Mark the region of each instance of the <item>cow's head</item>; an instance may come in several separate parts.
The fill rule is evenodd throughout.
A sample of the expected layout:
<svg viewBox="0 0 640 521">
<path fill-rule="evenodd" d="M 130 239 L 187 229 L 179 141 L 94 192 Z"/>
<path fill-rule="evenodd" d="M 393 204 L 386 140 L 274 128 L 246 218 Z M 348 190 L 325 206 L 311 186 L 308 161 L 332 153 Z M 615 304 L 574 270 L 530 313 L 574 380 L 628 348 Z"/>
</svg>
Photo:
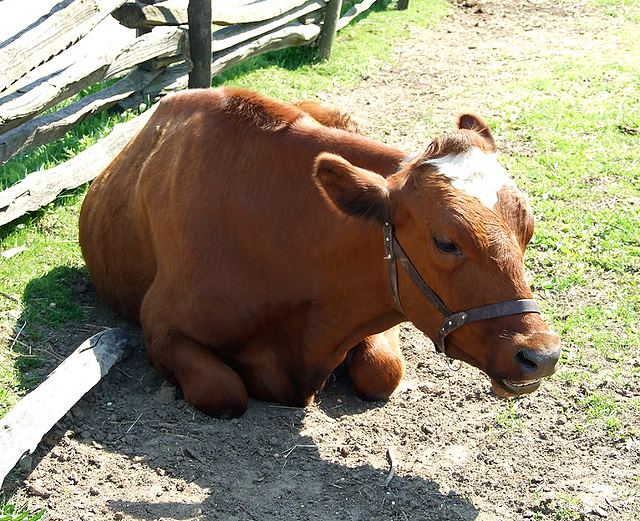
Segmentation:
<svg viewBox="0 0 640 521">
<path fill-rule="evenodd" d="M 532 293 L 525 279 L 524 251 L 533 233 L 533 214 L 526 197 L 513 183 L 496 159 L 496 145 L 488 125 L 480 116 L 465 114 L 460 117 L 457 131 L 437 137 L 421 156 L 407 162 L 393 175 L 387 178 L 356 167 L 338 156 L 323 153 L 316 159 L 316 179 L 330 202 L 346 214 L 377 221 L 382 225 L 393 222 L 395 236 L 421 276 L 449 310 L 457 312 L 499 303 L 533 299 Z M 541 378 L 554 373 L 560 352 L 560 338 L 549 329 L 538 313 L 525 311 L 498 317 L 478 320 L 461 326 L 441 341 L 448 356 L 466 361 L 490 375 L 495 393 L 505 396 L 513 396 L 536 390 Z M 396 304 L 413 323 L 436 342 L 444 317 L 403 270 L 398 271 L 399 300 Z"/>
</svg>

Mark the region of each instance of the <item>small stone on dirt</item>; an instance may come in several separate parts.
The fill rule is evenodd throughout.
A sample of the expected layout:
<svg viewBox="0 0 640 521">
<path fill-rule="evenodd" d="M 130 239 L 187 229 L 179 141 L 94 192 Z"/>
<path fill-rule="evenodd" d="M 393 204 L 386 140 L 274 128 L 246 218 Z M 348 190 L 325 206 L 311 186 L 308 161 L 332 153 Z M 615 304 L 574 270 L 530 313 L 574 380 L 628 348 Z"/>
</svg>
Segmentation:
<svg viewBox="0 0 640 521">
<path fill-rule="evenodd" d="M 27 490 L 32 494 L 44 498 L 48 498 L 51 496 L 51 492 L 42 485 L 38 483 L 27 483 Z"/>
<path fill-rule="evenodd" d="M 167 405 L 172 404 L 176 401 L 175 387 L 165 382 L 164 381 L 160 388 L 155 395 L 155 399 L 158 403 Z"/>
</svg>

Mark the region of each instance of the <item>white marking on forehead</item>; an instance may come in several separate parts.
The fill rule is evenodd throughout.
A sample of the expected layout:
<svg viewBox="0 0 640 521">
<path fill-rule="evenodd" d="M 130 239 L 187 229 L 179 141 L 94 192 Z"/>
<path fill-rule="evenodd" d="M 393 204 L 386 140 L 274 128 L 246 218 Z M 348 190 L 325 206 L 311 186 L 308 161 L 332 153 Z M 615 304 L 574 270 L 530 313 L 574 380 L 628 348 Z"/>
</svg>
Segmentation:
<svg viewBox="0 0 640 521">
<path fill-rule="evenodd" d="M 478 198 L 489 208 L 493 208 L 497 200 L 499 191 L 510 179 L 503 167 L 499 164 L 495 153 L 486 153 L 476 147 L 472 147 L 468 151 L 457 154 L 449 154 L 439 158 L 432 159 L 425 162 L 436 167 L 438 171 L 449 179 L 454 187 L 463 190 L 469 194 Z"/>
</svg>

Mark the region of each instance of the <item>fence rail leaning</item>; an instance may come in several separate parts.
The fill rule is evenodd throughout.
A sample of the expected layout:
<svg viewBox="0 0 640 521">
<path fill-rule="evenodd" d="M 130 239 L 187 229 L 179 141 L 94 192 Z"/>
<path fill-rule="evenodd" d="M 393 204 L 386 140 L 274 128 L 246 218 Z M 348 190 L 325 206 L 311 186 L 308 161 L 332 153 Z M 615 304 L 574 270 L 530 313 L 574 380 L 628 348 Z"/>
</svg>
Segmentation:
<svg viewBox="0 0 640 521">
<path fill-rule="evenodd" d="M 24 9 L 23 0 L 3 0 L 0 4 L 0 19 L 15 21 L 0 27 L 0 166 L 21 152 L 59 139 L 79 122 L 116 104 L 127 109 L 155 101 L 170 92 L 187 88 L 191 63 L 188 33 L 188 0 L 31 0 L 30 9 Z M 316 42 L 321 34 L 329 0 L 212 0 L 211 72 L 214 76 L 245 60 L 267 52 Z M 51 169 L 32 173 L 19 182 L 0 192 L 0 226 L 49 203 L 63 190 L 77 187 L 93 179 L 111 160 L 151 115 L 153 107 L 129 122 L 118 124 L 110 134 L 74 158 Z M 360 0 L 337 20 L 338 31 L 373 5 L 376 0 Z M 116 80 L 109 86 L 63 107 L 61 103 L 95 84 L 107 80 Z"/>
</svg>

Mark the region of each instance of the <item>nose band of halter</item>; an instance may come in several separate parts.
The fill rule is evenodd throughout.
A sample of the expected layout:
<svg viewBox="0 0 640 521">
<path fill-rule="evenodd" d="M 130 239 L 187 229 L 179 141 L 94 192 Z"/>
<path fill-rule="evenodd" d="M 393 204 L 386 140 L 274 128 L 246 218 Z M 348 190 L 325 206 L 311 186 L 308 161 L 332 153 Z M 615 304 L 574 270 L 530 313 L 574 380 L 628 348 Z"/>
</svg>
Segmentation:
<svg viewBox="0 0 640 521">
<path fill-rule="evenodd" d="M 473 308 L 469 310 L 457 312 L 452 312 L 423 279 L 395 237 L 395 232 L 392 224 L 385 222 L 383 226 L 384 241 L 386 254 L 385 258 L 388 262 L 389 277 L 391 289 L 398 310 L 404 314 L 400 299 L 399 293 L 396 261 L 398 261 L 416 286 L 432 305 L 445 317 L 435 344 L 436 351 L 443 356 L 448 356 L 446 352 L 445 339 L 449 334 L 466 324 L 476 321 L 524 313 L 541 313 L 534 299 L 524 299 L 504 302 Z"/>
</svg>

